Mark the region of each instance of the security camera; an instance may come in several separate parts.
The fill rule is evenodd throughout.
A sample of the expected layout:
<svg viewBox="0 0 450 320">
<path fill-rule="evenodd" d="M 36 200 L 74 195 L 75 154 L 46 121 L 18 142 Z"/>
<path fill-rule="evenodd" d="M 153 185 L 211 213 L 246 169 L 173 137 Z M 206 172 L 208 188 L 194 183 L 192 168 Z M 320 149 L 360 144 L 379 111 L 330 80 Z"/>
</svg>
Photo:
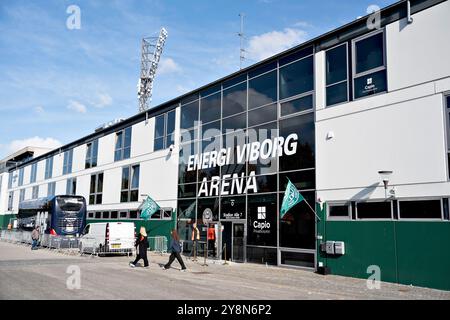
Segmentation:
<svg viewBox="0 0 450 320">
<path fill-rule="evenodd" d="M 174 148 L 174 146 L 172 143 L 169 147 L 169 152 L 172 152 Z"/>
</svg>

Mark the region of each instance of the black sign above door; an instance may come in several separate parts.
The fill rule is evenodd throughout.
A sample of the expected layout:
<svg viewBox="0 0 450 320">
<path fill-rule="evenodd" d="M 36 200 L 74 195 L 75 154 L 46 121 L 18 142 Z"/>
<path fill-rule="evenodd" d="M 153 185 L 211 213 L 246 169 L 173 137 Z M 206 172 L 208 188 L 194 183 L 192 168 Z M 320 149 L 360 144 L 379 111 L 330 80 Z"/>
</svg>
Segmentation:
<svg viewBox="0 0 450 320">
<path fill-rule="evenodd" d="M 245 196 L 233 196 L 231 197 L 221 197 L 221 210 L 220 217 L 222 220 L 241 219 L 246 219 L 246 207 Z"/>
</svg>

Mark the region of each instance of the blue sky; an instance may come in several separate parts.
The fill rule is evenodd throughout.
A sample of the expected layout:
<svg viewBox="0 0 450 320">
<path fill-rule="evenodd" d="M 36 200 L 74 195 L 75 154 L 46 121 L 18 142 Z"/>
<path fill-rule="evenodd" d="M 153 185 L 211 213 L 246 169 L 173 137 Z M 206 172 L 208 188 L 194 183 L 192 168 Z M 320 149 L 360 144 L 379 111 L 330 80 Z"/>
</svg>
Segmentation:
<svg viewBox="0 0 450 320">
<path fill-rule="evenodd" d="M 245 13 L 245 24 L 247 59 L 244 66 L 250 65 L 264 58 L 331 30 L 364 15 L 369 5 L 384 7 L 396 1 L 389 0 L 314 1 L 282 0 L 213 1 L 209 0 L 174 1 L 142 0 L 99 0 L 79 1 L 51 0 L 41 1 L 1 0 L 0 5 L 0 159 L 19 148 L 28 145 L 56 147 L 93 132 L 96 127 L 112 119 L 130 117 L 138 111 L 136 87 L 139 74 L 140 60 L 140 43 L 142 36 L 156 35 L 162 25 L 167 28 L 169 34 L 154 85 L 152 107 L 238 70 L 239 66 L 239 12 Z M 71 5 L 77 5 L 81 11 L 81 29 L 69 30 L 65 25 L 70 14 L 65 11 Z"/>
</svg>

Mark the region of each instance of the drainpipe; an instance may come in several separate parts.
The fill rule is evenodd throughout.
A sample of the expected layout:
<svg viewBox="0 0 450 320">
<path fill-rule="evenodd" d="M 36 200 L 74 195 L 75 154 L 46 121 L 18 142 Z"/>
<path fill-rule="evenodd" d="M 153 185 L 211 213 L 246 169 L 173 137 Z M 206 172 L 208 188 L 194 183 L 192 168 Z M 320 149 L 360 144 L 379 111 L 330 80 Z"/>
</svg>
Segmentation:
<svg viewBox="0 0 450 320">
<path fill-rule="evenodd" d="M 413 18 L 411 16 L 411 7 L 410 0 L 406 1 L 407 3 L 407 23 L 410 24 L 413 22 Z"/>
</svg>

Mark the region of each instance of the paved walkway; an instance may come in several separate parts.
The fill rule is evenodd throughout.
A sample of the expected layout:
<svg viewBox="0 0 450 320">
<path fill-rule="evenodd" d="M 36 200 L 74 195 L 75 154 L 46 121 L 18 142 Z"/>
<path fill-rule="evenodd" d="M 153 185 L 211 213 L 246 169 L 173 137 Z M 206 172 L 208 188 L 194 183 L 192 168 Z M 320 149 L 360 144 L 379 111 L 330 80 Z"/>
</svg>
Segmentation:
<svg viewBox="0 0 450 320">
<path fill-rule="evenodd" d="M 134 269 L 128 266 L 129 258 L 125 256 L 102 257 L 70 256 L 55 252 L 50 252 L 44 249 L 31 251 L 29 247 L 0 242 L 0 299 L 254 299 L 258 300 L 273 299 L 450 299 L 450 292 L 385 283 L 381 283 L 381 289 L 367 290 L 366 280 L 328 275 L 322 276 L 309 271 L 252 264 L 234 264 L 226 265 L 209 263 L 209 266 L 202 266 L 203 261 L 193 262 L 185 259 L 188 268 L 188 272 L 180 272 L 176 261 L 171 270 L 162 270 L 159 265 L 168 261 L 168 255 L 150 254 L 151 267 L 147 269 L 138 267 Z M 67 271 L 79 269 L 81 274 L 80 289 L 68 289 L 67 282 L 69 277 L 69 284 L 74 284 Z"/>
</svg>

